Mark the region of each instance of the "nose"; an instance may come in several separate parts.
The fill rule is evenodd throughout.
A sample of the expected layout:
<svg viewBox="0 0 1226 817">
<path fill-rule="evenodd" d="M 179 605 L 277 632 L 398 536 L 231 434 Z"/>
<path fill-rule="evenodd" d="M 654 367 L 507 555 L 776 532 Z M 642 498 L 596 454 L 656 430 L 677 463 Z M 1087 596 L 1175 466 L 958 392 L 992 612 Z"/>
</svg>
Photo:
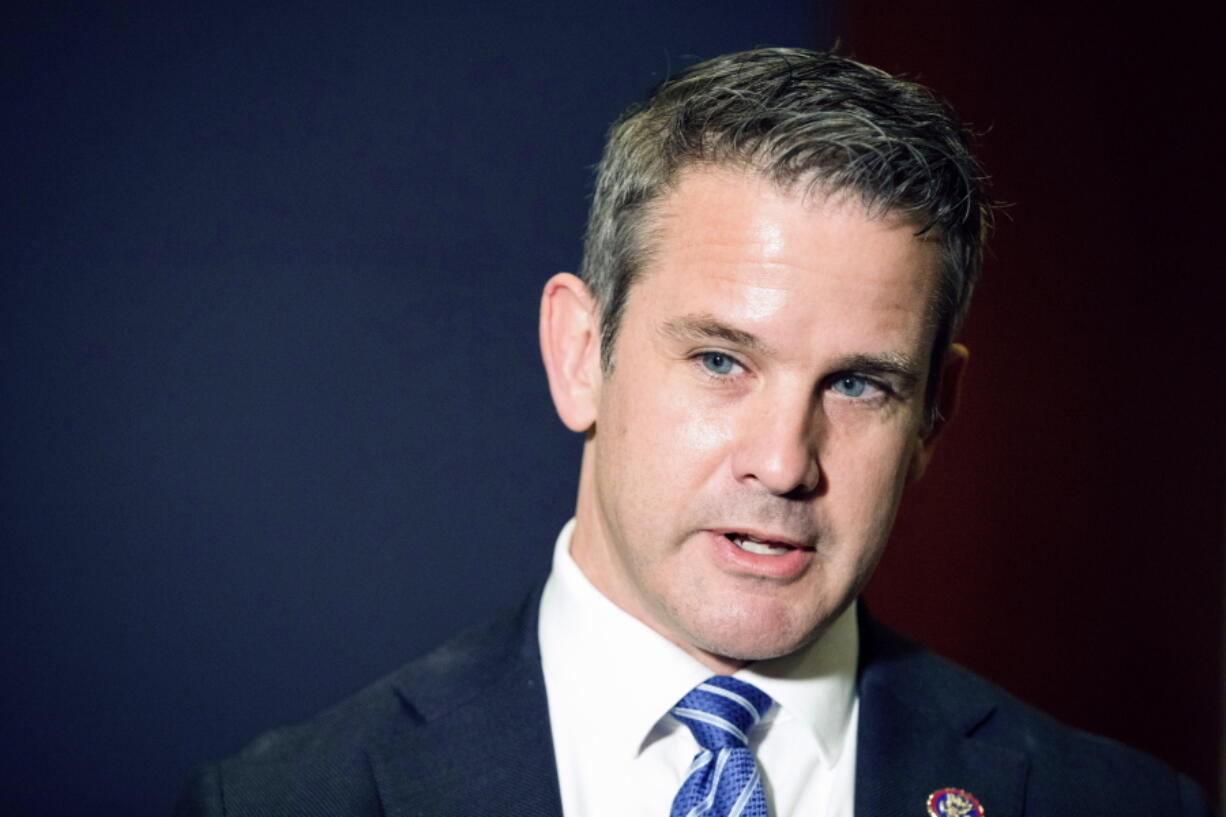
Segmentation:
<svg viewBox="0 0 1226 817">
<path fill-rule="evenodd" d="M 734 451 L 733 466 L 736 478 L 742 482 L 755 482 L 771 493 L 780 496 L 806 496 L 818 491 L 822 481 L 822 471 L 818 455 L 821 421 L 811 395 L 784 400 L 776 396 L 749 410 L 743 422 L 741 438 Z"/>
</svg>

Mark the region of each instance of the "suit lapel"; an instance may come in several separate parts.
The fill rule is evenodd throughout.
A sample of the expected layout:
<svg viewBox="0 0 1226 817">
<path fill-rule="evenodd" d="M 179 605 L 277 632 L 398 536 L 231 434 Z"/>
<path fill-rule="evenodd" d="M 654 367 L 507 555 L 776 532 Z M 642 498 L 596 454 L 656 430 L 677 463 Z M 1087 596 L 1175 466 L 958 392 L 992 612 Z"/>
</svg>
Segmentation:
<svg viewBox="0 0 1226 817">
<path fill-rule="evenodd" d="M 411 676 L 397 679 L 396 688 L 417 720 L 368 752 L 386 817 L 443 814 L 459 817 L 487 817 L 491 814 L 558 817 L 561 808 L 536 631 L 539 592 L 534 594 L 514 618 L 441 649 L 421 664 Z"/>
<path fill-rule="evenodd" d="M 990 719 L 995 707 L 974 684 L 962 685 L 963 677 L 919 648 L 887 632 L 865 615 L 861 619 L 861 666 L 858 684 L 860 707 L 856 773 L 855 812 L 863 817 L 922 817 L 927 814 L 927 797 L 942 788 L 957 788 L 973 794 L 992 817 L 1021 817 L 1028 763 L 1024 754 L 973 737 L 976 730 Z"/>
<path fill-rule="evenodd" d="M 516 615 L 446 645 L 393 681 L 413 721 L 370 749 L 368 755 L 386 817 L 419 815 L 559 817 L 561 808 L 536 631 L 539 591 L 533 594 Z M 862 817 L 925 817 L 927 797 L 941 788 L 958 788 L 972 793 L 992 817 L 1022 817 L 1028 762 L 1024 754 L 975 738 L 975 731 L 992 717 L 994 704 L 978 686 L 918 647 L 895 636 L 863 613 L 861 617 L 861 659 L 857 684 L 860 704 L 855 792 L 856 814 Z"/>
</svg>

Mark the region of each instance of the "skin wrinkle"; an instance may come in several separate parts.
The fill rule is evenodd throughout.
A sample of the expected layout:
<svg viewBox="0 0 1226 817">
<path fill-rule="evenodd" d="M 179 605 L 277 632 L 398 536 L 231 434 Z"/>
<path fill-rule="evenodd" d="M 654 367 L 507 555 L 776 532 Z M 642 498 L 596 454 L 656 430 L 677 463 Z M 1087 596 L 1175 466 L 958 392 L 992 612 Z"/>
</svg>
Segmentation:
<svg viewBox="0 0 1226 817">
<path fill-rule="evenodd" d="M 659 331 L 666 339 L 687 340 L 698 343 L 720 340 L 748 349 L 758 354 L 769 357 L 776 355 L 775 351 L 751 333 L 722 324 L 711 312 L 671 319 L 662 324 Z"/>
<path fill-rule="evenodd" d="M 983 243 L 993 208 L 984 188 L 987 178 L 969 151 L 972 136 L 947 104 L 923 87 L 843 57 L 800 49 L 777 48 L 727 55 L 693 66 L 660 85 L 643 104 L 628 110 L 612 127 L 597 172 L 580 273 L 602 310 L 602 367 L 612 371 L 615 340 L 628 290 L 648 264 L 660 202 L 677 189 L 679 174 L 695 167 L 736 167 L 772 180 L 778 187 L 815 199 L 844 195 L 857 198 L 871 218 L 893 214 L 910 218 L 917 235 L 936 242 L 942 271 L 930 297 L 934 330 L 925 422 L 929 431 L 940 427 L 937 401 L 946 348 L 957 334 L 981 267 Z"/>
<path fill-rule="evenodd" d="M 601 369 L 599 348 L 593 348 L 589 371 L 600 373 L 593 396 L 595 424 L 587 433 L 572 554 L 582 571 L 604 595 L 716 671 L 732 672 L 744 662 L 787 654 L 812 641 L 860 590 L 885 545 L 903 487 L 929 443 L 923 432 L 923 389 L 934 332 L 928 313 L 940 258 L 934 242 L 918 240 L 906 217 L 872 217 L 860 202 L 847 197 L 820 200 L 781 190 L 771 180 L 724 167 L 687 169 L 663 201 L 650 263 L 628 292 L 612 372 Z M 813 547 L 802 570 L 782 577 L 757 574 L 719 556 L 726 530 L 759 532 Z M 853 397 L 834 391 L 832 381 L 847 373 L 879 378 L 890 387 Z M 701 351 L 725 352 L 739 364 L 727 377 L 705 370 Z"/>
<path fill-rule="evenodd" d="M 777 357 L 777 352 L 753 334 L 722 323 L 709 312 L 672 319 L 662 324 L 658 331 L 665 341 L 688 341 L 698 344 L 719 340 L 764 357 Z M 907 397 L 918 383 L 920 376 L 920 366 L 909 356 L 897 353 L 888 353 L 883 355 L 853 355 L 842 359 L 834 367 L 839 371 L 851 374 L 868 375 L 893 381 L 892 388 Z"/>
</svg>

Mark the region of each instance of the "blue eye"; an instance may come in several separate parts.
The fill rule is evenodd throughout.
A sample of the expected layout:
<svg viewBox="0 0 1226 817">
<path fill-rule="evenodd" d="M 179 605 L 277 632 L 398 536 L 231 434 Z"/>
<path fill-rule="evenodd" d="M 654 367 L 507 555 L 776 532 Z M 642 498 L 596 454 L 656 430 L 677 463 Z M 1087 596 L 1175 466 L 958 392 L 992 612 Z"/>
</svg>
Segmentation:
<svg viewBox="0 0 1226 817">
<path fill-rule="evenodd" d="M 852 375 L 846 375 L 839 378 L 832 383 L 832 388 L 839 393 L 849 397 L 862 397 L 869 385 L 864 378 Z"/>
<path fill-rule="evenodd" d="M 722 375 L 727 375 L 732 373 L 734 367 L 737 365 L 735 360 L 728 355 L 718 352 L 703 352 L 700 357 L 702 364 L 707 371 L 713 374 Z"/>
</svg>

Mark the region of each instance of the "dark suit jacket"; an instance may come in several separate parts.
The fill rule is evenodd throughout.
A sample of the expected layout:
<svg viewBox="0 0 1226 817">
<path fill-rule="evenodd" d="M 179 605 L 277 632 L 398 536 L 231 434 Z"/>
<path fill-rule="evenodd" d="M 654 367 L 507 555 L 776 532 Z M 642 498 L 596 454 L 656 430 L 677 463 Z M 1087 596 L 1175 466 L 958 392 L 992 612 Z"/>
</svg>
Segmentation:
<svg viewBox="0 0 1226 817">
<path fill-rule="evenodd" d="M 234 758 L 198 769 L 179 803 L 178 815 L 344 816 L 467 815 L 560 815 L 561 811 L 537 638 L 538 591 L 512 615 L 457 638 L 306 723 L 265 733 Z M 861 817 L 924 816 L 929 793 L 951 786 L 974 793 L 990 817 L 1057 817 L 1061 815 L 1207 815 L 1205 798 L 1194 784 L 1153 759 L 1115 743 L 1072 730 L 1020 702 L 985 681 L 903 639 L 861 615 L 860 707 L 856 783 L 856 813 Z"/>
</svg>

